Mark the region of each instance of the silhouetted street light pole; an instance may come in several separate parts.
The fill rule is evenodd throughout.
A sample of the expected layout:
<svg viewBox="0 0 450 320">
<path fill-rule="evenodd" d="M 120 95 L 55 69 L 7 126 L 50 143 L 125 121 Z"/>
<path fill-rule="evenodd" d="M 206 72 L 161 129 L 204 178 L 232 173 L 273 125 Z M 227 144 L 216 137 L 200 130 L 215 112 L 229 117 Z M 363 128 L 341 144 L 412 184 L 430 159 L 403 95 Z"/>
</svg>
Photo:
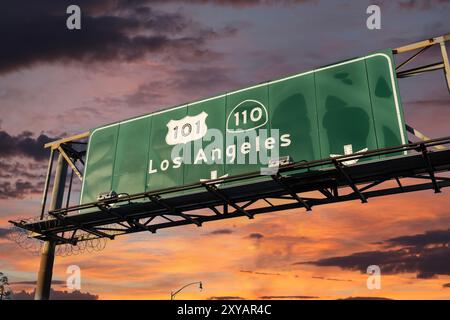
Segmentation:
<svg viewBox="0 0 450 320">
<path fill-rule="evenodd" d="M 181 291 L 187 287 L 195 284 L 199 284 L 199 286 L 200 292 L 203 288 L 202 283 L 201 281 L 196 281 L 198 282 L 194 282 L 187 284 L 176 291 L 174 293 L 172 290 L 171 295 L 171 300 L 174 300 L 175 295 L 179 293 Z"/>
</svg>

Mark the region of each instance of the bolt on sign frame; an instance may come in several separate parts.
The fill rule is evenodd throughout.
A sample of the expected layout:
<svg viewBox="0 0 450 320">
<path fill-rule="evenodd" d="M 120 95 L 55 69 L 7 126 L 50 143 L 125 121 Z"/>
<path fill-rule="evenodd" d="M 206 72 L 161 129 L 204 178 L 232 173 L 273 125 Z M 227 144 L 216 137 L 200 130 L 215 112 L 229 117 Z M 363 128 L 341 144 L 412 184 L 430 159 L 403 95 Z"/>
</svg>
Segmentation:
<svg viewBox="0 0 450 320">
<path fill-rule="evenodd" d="M 253 218 L 256 214 L 299 208 L 310 210 L 315 206 L 329 203 L 354 200 L 364 202 L 373 197 L 430 189 L 439 192 L 450 185 L 450 178 L 441 174 L 450 172 L 450 137 L 430 139 L 407 125 L 406 130 L 425 141 L 406 143 L 402 132 L 396 137 L 400 143 L 384 145 L 373 143 L 370 150 L 347 154 L 330 156 L 333 149 L 320 147 L 315 156 L 284 165 L 263 180 L 259 170 L 242 170 L 232 168 L 229 176 L 223 177 L 219 166 L 215 176 L 199 181 L 199 174 L 189 169 L 183 173 L 183 183 L 175 186 L 161 182 L 158 189 L 133 190 L 119 197 L 98 201 L 90 198 L 75 206 L 68 206 L 74 174 L 83 181 L 89 172 L 82 173 L 76 163 L 85 165 L 86 153 L 73 146 L 86 144 L 85 140 L 94 134 L 88 132 L 56 141 L 45 145 L 51 152 L 39 219 L 10 221 L 13 225 L 26 231 L 30 236 L 50 243 L 41 258 L 40 284 L 46 283 L 49 287 L 53 262 L 52 246 L 68 243 L 74 245 L 85 240 L 103 238 L 113 239 L 118 235 L 147 231 L 154 233 L 159 229 L 191 224 L 200 226 L 205 222 L 243 216 Z M 440 69 L 444 71 L 447 85 L 450 91 L 450 69 L 445 44 L 450 38 L 450 34 L 393 49 L 392 54 L 401 54 L 415 50 L 420 50 L 396 67 L 396 78 L 402 78 Z M 433 45 L 440 45 L 442 61 L 404 71 L 400 70 Z M 146 125 L 146 116 L 130 120 L 143 122 L 134 128 L 125 126 L 128 122 L 121 122 L 119 126 L 124 124 L 124 137 L 133 136 L 133 130 L 142 130 L 153 138 L 153 128 Z M 55 153 L 60 153 L 53 186 L 52 204 L 46 215 L 46 204 Z M 203 102 L 193 103 L 193 108 L 178 108 L 179 119 L 197 116 Z M 123 165 L 126 160 L 111 154 L 108 146 L 95 157 L 109 157 L 115 161 L 110 167 Z M 229 106 L 226 96 L 213 98 L 223 104 L 222 113 L 226 112 L 239 101 L 252 100 L 244 96 L 237 98 Z M 62 163 L 71 169 L 68 191 L 59 180 L 65 178 Z M 269 110 L 266 118 L 256 125 L 261 127 L 274 125 L 273 111 Z M 120 184 L 121 179 L 143 181 L 142 176 L 113 177 L 113 187 Z M 154 157 L 160 157 L 167 153 L 165 146 L 155 144 Z M 109 177 L 102 167 L 94 175 L 95 179 L 108 181 Z M 383 98 L 383 93 L 389 91 L 379 89 L 377 94 L 370 96 L 370 80 L 365 92 L 373 99 Z M 167 140 L 167 128 L 155 130 L 154 137 Z M 333 74 L 343 83 L 354 80 L 344 73 Z M 318 75 L 313 83 L 303 79 L 305 86 L 310 88 L 322 79 Z M 157 122 L 165 123 L 173 118 L 160 114 Z M 120 146 L 121 141 L 116 141 L 117 147 L 126 153 L 126 146 Z M 61 198 L 67 191 L 67 203 L 63 206 Z M 148 170 L 146 166 L 132 162 L 135 167 Z M 144 157 L 151 151 L 145 149 L 141 152 Z M 402 125 L 402 117 L 393 118 Z M 264 86 L 257 86 L 251 90 L 261 90 Z M 366 74 L 369 64 L 364 59 Z M 265 99 L 277 99 L 276 94 Z M 278 126 L 283 126 L 283 120 L 279 120 Z M 236 96 L 245 94 L 237 91 Z M 377 93 L 377 84 L 373 90 Z M 362 147 L 356 143 L 356 149 Z"/>
</svg>

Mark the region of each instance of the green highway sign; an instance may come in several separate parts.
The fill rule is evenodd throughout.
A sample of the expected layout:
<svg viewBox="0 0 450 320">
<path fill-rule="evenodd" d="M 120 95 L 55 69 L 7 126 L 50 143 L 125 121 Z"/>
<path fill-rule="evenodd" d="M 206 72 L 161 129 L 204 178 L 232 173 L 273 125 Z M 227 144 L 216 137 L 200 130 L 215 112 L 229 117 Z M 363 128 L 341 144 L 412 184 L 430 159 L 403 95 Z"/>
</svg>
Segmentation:
<svg viewBox="0 0 450 320">
<path fill-rule="evenodd" d="M 148 191 L 181 186 L 192 183 L 257 171 L 270 166 L 274 159 L 290 158 L 293 162 L 315 160 L 403 144 L 407 142 L 403 115 L 391 50 L 386 50 L 363 57 L 357 58 L 224 94 L 94 129 L 90 136 L 81 196 L 81 204 L 96 201 L 99 194 L 113 190 L 117 193 L 133 194 Z M 375 160 L 379 157 L 359 161 Z"/>
</svg>

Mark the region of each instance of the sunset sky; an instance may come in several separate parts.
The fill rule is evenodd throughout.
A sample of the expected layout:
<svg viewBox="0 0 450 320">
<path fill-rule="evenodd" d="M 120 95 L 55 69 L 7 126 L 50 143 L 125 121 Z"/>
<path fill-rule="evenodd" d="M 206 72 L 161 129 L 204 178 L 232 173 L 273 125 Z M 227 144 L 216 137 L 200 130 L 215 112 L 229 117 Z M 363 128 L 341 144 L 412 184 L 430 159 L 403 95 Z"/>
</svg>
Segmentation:
<svg viewBox="0 0 450 320">
<path fill-rule="evenodd" d="M 10 241 L 8 220 L 38 215 L 48 155 L 41 145 L 57 138 L 79 133 L 101 125 L 322 66 L 339 61 L 445 34 L 450 33 L 450 0 L 358 1 L 286 0 L 281 1 L 237 0 L 142 0 L 70 0 L 4 0 L 0 6 L 0 199 L 0 271 L 8 276 L 14 292 L 33 291 L 40 259 Z M 450 189 L 438 194 L 428 191 L 370 199 L 366 205 L 357 201 L 316 207 L 310 212 L 300 209 L 259 215 L 253 220 L 242 218 L 206 223 L 203 227 L 187 226 L 161 230 L 155 234 L 139 233 L 109 241 L 103 251 L 66 257 L 55 257 L 53 290 L 65 291 L 66 267 L 77 264 L 81 269 L 83 299 L 96 295 L 101 299 L 169 299 L 171 291 L 193 281 L 203 281 L 204 290 L 192 287 L 179 294 L 179 299 L 262 299 L 281 298 L 304 299 L 342 299 L 352 297 L 377 297 L 397 299 L 450 299 Z M 439 71 L 399 81 L 406 122 L 431 137 L 450 136 L 450 101 L 443 74 Z M 82 12 L 82 30 L 70 31 L 66 30 L 66 7 L 71 4 L 79 5 Z M 367 290 L 365 269 L 372 264 L 381 265 L 382 289 Z M 366 26 L 368 4 L 378 4 L 381 9 L 381 30 L 369 30 Z M 437 62 L 439 51 L 434 47 L 422 63 Z"/>
</svg>

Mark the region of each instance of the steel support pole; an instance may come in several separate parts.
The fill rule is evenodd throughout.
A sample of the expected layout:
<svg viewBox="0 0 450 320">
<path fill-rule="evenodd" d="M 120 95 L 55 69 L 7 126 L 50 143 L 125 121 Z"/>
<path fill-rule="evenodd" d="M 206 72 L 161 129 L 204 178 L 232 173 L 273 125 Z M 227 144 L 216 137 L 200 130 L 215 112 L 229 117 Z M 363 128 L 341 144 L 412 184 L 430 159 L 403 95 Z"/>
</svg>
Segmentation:
<svg viewBox="0 0 450 320">
<path fill-rule="evenodd" d="M 444 41 L 443 40 L 440 44 L 441 52 L 443 60 L 444 66 L 444 72 L 446 79 L 449 92 L 450 92 L 450 64 L 446 48 L 446 42 Z"/>
<path fill-rule="evenodd" d="M 44 217 L 45 210 L 47 198 L 48 196 L 48 192 L 50 181 L 54 157 L 54 151 L 55 150 L 51 149 L 49 160 L 44 188 L 44 190 L 41 205 L 41 214 L 40 219 L 42 220 Z"/>
<path fill-rule="evenodd" d="M 56 243 L 52 240 L 44 243 L 41 254 L 40 267 L 39 267 L 37 283 L 35 295 L 35 300 L 49 300 L 52 277 Z M 58 158 L 54 181 L 53 186 L 51 203 L 49 210 L 54 210 L 62 207 L 67 171 L 67 163 L 61 153 Z"/>
</svg>

